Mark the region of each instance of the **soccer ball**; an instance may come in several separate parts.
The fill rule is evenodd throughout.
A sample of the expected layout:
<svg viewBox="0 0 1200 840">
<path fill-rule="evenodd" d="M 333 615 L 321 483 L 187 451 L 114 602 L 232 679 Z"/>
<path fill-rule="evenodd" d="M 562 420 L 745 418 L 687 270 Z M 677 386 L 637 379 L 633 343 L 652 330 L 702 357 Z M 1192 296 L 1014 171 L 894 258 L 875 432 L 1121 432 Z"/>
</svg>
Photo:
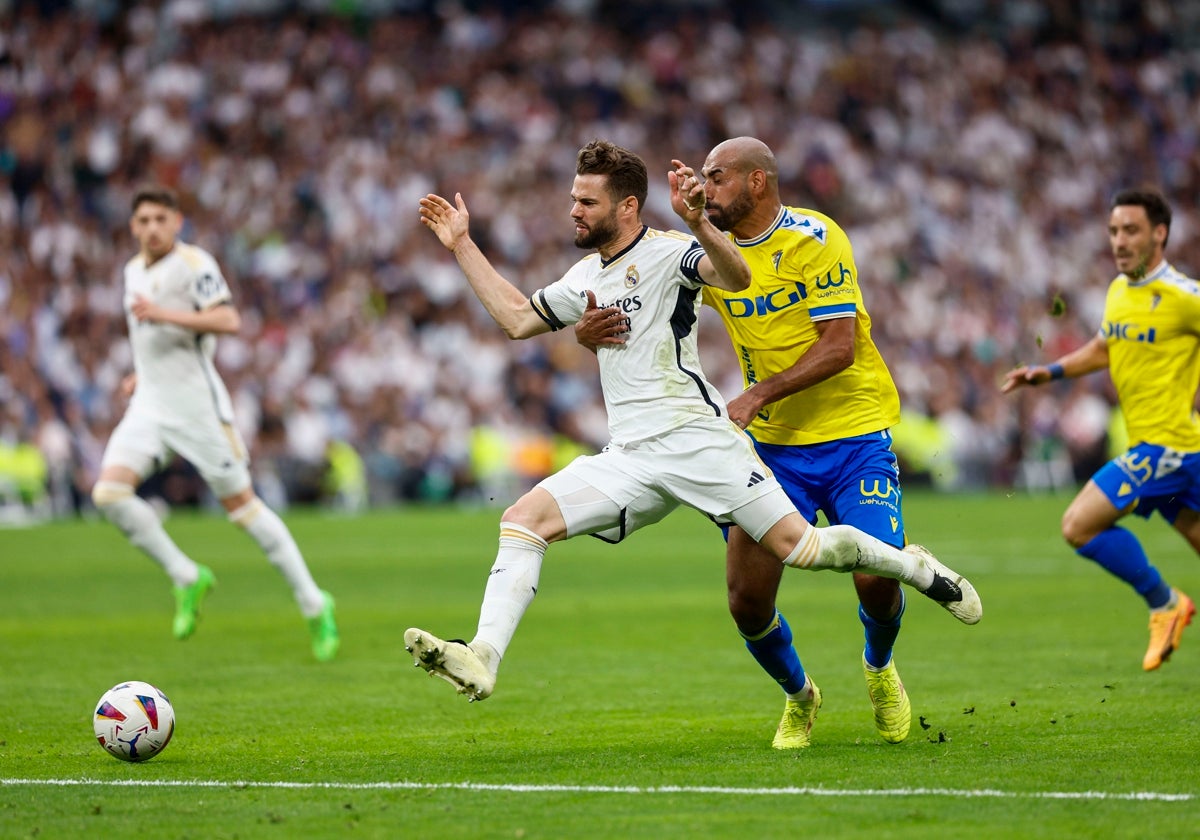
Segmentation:
<svg viewBox="0 0 1200 840">
<path fill-rule="evenodd" d="M 97 703 L 94 719 L 94 731 L 99 743 L 108 753 L 121 760 L 135 762 L 148 760 L 163 750 L 173 735 L 175 720 L 174 710 L 166 695 L 154 686 L 142 681 L 128 681 L 117 685 L 104 693 Z"/>
</svg>

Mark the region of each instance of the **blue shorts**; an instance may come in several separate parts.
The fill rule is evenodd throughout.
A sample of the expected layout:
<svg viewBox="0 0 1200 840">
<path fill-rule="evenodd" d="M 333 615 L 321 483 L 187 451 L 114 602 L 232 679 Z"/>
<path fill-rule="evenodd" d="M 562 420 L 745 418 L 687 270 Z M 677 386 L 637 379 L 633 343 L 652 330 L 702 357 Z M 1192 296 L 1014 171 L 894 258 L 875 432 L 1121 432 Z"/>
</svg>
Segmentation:
<svg viewBox="0 0 1200 840">
<path fill-rule="evenodd" d="M 1172 525 L 1183 508 L 1200 511 L 1200 452 L 1185 452 L 1147 443 L 1140 443 L 1106 464 L 1093 475 L 1092 479 L 1114 506 L 1120 511 L 1125 511 L 1131 504 L 1135 504 L 1132 513 L 1147 519 L 1157 510 Z"/>
<path fill-rule="evenodd" d="M 851 525 L 892 546 L 901 547 L 905 544 L 898 462 L 892 450 L 890 432 L 884 431 L 812 445 L 778 445 L 755 442 L 758 454 L 774 474 L 799 512 L 811 523 L 816 524 L 818 510 L 830 523 Z"/>
</svg>

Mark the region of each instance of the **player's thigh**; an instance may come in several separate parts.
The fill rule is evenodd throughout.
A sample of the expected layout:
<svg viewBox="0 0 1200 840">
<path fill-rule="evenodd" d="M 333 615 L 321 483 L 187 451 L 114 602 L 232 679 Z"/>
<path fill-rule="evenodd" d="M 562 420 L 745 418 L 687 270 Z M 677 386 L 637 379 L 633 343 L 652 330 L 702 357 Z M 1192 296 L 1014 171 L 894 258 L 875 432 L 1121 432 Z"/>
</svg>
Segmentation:
<svg viewBox="0 0 1200 840">
<path fill-rule="evenodd" d="M 1077 548 L 1082 547 L 1134 508 L 1137 500 L 1128 500 L 1124 509 L 1117 509 L 1111 494 L 1105 489 L 1109 483 L 1098 483 L 1097 478 L 1101 476 L 1103 469 L 1093 479 L 1089 480 L 1074 498 L 1063 513 L 1061 524 L 1062 534 L 1069 544 Z"/>
<path fill-rule="evenodd" d="M 1200 508 L 1200 453 L 1184 453 L 1154 444 L 1140 443 L 1103 465 L 1093 476 L 1072 502 L 1063 516 L 1062 531 L 1070 544 L 1080 547 L 1125 514 L 1132 513 L 1147 519 L 1157 509 L 1169 522 L 1174 522 L 1181 508 Z"/>
<path fill-rule="evenodd" d="M 1197 553 L 1200 553 L 1200 453 L 1174 453 L 1178 456 L 1170 462 L 1178 464 L 1177 470 L 1181 478 L 1181 484 L 1170 497 L 1158 501 L 1156 507 L 1167 521 L 1185 538 Z"/>
<path fill-rule="evenodd" d="M 829 471 L 825 492 L 827 500 L 823 508 L 830 523 L 850 525 L 892 546 L 902 547 L 906 541 L 902 509 L 902 496 L 895 457 L 886 446 L 869 445 L 850 449 L 846 454 L 845 467 L 839 471 Z"/>
<path fill-rule="evenodd" d="M 820 486 L 812 479 L 820 469 L 819 454 L 814 447 L 775 445 L 755 442 L 755 448 L 759 457 L 770 469 L 799 513 L 809 522 L 815 524 L 820 504 L 816 492 Z"/>
<path fill-rule="evenodd" d="M 139 412 L 131 410 L 125 414 L 113 431 L 107 443 L 102 457 L 100 475 L 107 480 L 125 480 L 131 474 L 136 477 L 131 483 L 138 484 L 162 465 L 168 453 L 168 448 L 163 439 L 160 426 L 155 420 Z"/>
<path fill-rule="evenodd" d="M 1198 554 L 1200 554 L 1200 511 L 1187 508 L 1182 508 L 1176 517 L 1172 525 L 1187 541 Z"/>
<path fill-rule="evenodd" d="M 172 426 L 164 429 L 164 437 L 169 447 L 189 462 L 195 468 L 218 499 L 225 499 L 238 495 L 251 486 L 246 449 L 236 429 L 230 424 L 222 422 L 214 418 L 198 418 L 195 422 Z"/>
<path fill-rule="evenodd" d="M 644 478 L 641 461 L 626 450 L 612 449 L 595 455 L 578 457 L 562 470 L 546 478 L 537 485 L 553 497 L 565 522 L 568 538 L 589 533 L 608 542 L 619 542 L 626 536 L 641 528 L 659 521 L 678 506 L 676 500 Z"/>
<path fill-rule="evenodd" d="M 702 512 L 720 524 L 737 524 L 755 539 L 761 538 L 779 518 L 795 511 L 795 507 L 787 498 L 771 470 L 758 456 L 750 437 L 722 418 L 690 423 L 646 447 L 648 468 L 654 472 L 654 481 L 679 502 Z"/>
<path fill-rule="evenodd" d="M 849 524 L 898 548 L 905 543 L 898 465 L 891 447 L 891 436 L 885 431 L 817 444 L 798 446 L 758 444 L 757 449 L 801 514 L 811 523 L 815 523 L 817 511 L 822 511 L 831 524 Z"/>
</svg>

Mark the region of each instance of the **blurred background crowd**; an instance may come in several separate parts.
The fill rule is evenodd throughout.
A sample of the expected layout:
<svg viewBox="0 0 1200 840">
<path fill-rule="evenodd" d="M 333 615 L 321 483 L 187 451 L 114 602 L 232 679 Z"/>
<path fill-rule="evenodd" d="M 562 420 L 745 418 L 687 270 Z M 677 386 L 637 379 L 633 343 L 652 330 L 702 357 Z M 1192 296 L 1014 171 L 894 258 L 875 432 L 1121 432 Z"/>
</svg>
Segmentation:
<svg viewBox="0 0 1200 840">
<path fill-rule="evenodd" d="M 231 390 L 261 495 L 274 505 L 318 502 L 346 507 L 463 499 L 498 504 L 607 436 L 594 359 L 567 334 L 510 343 L 476 303 L 453 260 L 418 221 L 417 198 L 431 191 L 466 197 L 475 237 L 503 274 L 528 293 L 554 280 L 582 254 L 572 244 L 569 191 L 577 148 L 594 137 L 609 138 L 642 154 L 653 171 L 647 222 L 674 228 L 665 181 L 671 157 L 699 165 L 712 145 L 732 135 L 757 135 L 777 152 L 784 202 L 829 213 L 849 232 L 876 339 L 900 387 L 905 413 L 895 435 L 905 483 L 943 489 L 1072 487 L 1122 444 L 1109 381 L 1103 374 L 1001 397 L 1001 374 L 1016 364 L 1046 361 L 1084 341 L 1098 327 L 1105 288 L 1114 273 L 1106 236 L 1109 197 L 1121 186 L 1158 185 L 1176 212 L 1167 257 L 1194 277 L 1200 260 L 1200 4 L 1147 0 L 926 0 L 922 2 L 669 2 L 550 0 L 539 2 L 205 0 L 0 2 L 0 503 L 53 516 L 85 512 L 105 441 L 123 409 L 116 386 L 131 366 L 121 305 L 121 268 L 136 250 L 128 231 L 129 197 L 140 182 L 158 180 L 179 191 L 188 221 L 184 237 L 217 255 L 245 321 L 240 336 L 222 338 L 217 360 Z M 702 320 L 705 369 L 728 397 L 740 391 L 742 378 L 716 317 Z M 186 465 L 175 464 L 146 491 L 173 503 L 206 504 L 203 487 Z"/>
</svg>

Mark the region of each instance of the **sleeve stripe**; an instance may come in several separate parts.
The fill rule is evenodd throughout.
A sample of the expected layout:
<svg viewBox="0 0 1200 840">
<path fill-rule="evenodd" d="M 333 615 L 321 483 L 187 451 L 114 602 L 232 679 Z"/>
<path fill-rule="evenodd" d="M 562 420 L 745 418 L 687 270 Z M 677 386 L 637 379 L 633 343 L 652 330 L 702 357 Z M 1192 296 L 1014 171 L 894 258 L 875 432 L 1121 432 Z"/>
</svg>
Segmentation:
<svg viewBox="0 0 1200 840">
<path fill-rule="evenodd" d="M 684 253 L 680 263 L 680 267 L 683 274 L 691 280 L 695 282 L 702 282 L 699 272 L 698 267 L 700 260 L 705 256 L 705 252 L 702 246 L 694 240 L 688 250 Z"/>
<path fill-rule="evenodd" d="M 536 314 L 549 326 L 552 331 L 556 331 L 562 329 L 566 326 L 551 310 L 545 298 L 544 290 L 538 290 L 529 299 L 531 305 Z"/>
<path fill-rule="evenodd" d="M 856 314 L 856 305 L 852 302 L 849 303 L 816 307 L 809 310 L 810 319 L 814 321 L 832 319 L 851 316 Z"/>
</svg>

